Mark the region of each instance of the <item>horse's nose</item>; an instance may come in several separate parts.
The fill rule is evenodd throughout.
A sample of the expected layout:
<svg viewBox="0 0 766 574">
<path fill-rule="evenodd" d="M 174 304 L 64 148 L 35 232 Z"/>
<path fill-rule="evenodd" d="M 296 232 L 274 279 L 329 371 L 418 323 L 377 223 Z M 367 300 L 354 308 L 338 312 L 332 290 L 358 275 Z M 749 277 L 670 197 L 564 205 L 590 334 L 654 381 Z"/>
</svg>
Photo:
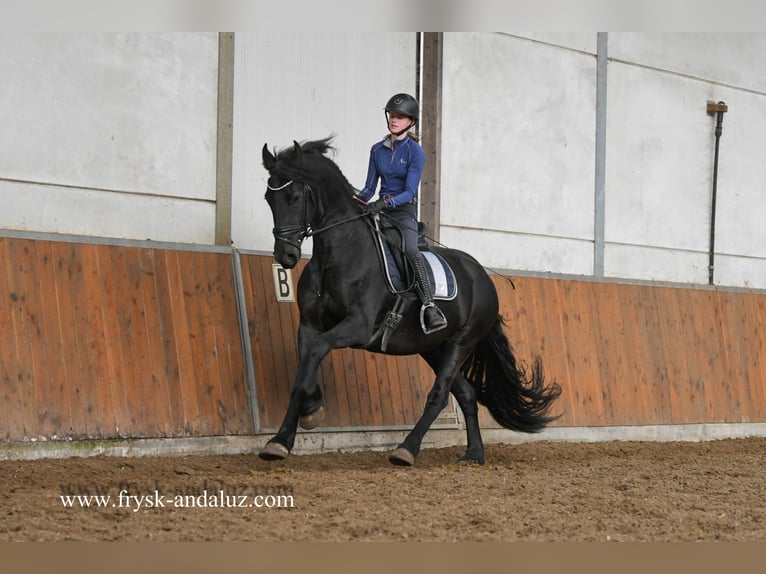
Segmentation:
<svg viewBox="0 0 766 574">
<path fill-rule="evenodd" d="M 286 253 L 279 259 L 279 263 L 281 264 L 283 268 L 287 269 L 291 269 L 295 267 L 298 261 L 298 257 L 291 253 Z"/>
</svg>

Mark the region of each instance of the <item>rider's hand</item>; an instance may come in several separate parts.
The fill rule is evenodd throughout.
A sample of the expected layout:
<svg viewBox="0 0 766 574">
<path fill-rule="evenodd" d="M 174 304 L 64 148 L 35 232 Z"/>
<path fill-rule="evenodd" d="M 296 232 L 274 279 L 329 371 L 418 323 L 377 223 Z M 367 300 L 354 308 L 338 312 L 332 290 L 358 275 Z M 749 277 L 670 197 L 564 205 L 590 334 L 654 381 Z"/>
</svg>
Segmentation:
<svg viewBox="0 0 766 574">
<path fill-rule="evenodd" d="M 385 199 L 379 199 L 375 201 L 367 204 L 367 208 L 369 212 L 373 214 L 377 214 L 383 211 L 387 206 Z"/>
</svg>

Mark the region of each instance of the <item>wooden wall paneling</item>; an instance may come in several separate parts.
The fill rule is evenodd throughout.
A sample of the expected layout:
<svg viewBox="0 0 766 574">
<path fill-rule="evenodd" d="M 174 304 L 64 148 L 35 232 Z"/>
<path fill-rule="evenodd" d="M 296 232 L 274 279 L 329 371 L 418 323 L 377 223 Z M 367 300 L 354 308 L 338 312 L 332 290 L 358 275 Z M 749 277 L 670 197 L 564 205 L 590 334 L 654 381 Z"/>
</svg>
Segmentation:
<svg viewBox="0 0 766 574">
<path fill-rule="evenodd" d="M 7 315 L 7 328 L 10 335 L 4 362 L 6 373 L 4 377 L 5 388 L 9 409 L 9 427 L 12 438 L 27 437 L 34 432 L 35 424 L 33 412 L 35 404 L 34 387 L 34 367 L 29 338 L 31 327 L 27 299 L 32 300 L 32 294 L 27 292 L 24 277 L 28 273 L 25 255 L 29 249 L 29 244 L 12 242 L 6 254 L 6 265 L 5 269 L 8 279 L 8 290 L 4 295 L 8 300 Z"/>
<path fill-rule="evenodd" d="M 119 432 L 129 436 L 141 436 L 152 433 L 145 420 L 145 412 L 149 406 L 145 404 L 146 392 L 143 390 L 150 378 L 148 354 L 148 338 L 142 314 L 143 296 L 140 286 L 140 274 L 134 253 L 128 250 L 116 248 L 112 250 L 110 255 L 111 273 L 115 280 L 115 298 L 121 302 L 117 309 L 118 338 L 120 342 L 121 353 L 124 359 L 123 371 L 126 383 L 122 385 L 123 391 L 124 419 L 116 422 Z"/>
<path fill-rule="evenodd" d="M 170 424 L 170 407 L 162 353 L 163 327 L 160 321 L 158 291 L 155 278 L 159 270 L 158 259 L 162 258 L 160 253 L 147 249 L 138 249 L 138 258 L 140 285 L 143 304 L 141 308 L 142 318 L 146 326 L 147 340 L 147 357 L 149 364 L 148 378 L 144 388 L 147 392 L 145 399 L 147 407 L 144 412 L 144 416 L 151 421 L 151 425 L 158 436 L 172 436 L 173 430 Z M 201 353 L 196 352 L 197 362 L 197 378 L 204 373 Z M 195 323 L 197 318 L 191 315 L 190 319 Z M 196 422 L 193 418 L 190 424 Z"/>
<path fill-rule="evenodd" d="M 278 423 L 272 420 L 272 405 L 280 403 L 278 386 L 274 384 L 273 378 L 270 373 L 271 366 L 275 364 L 274 350 L 271 343 L 273 338 L 268 336 L 268 317 L 265 299 L 266 295 L 263 286 L 263 277 L 260 271 L 258 258 L 239 254 L 243 277 L 243 287 L 248 323 L 248 330 L 251 341 L 256 392 L 261 427 L 271 428 Z"/>
<path fill-rule="evenodd" d="M 62 345 L 64 349 L 63 363 L 66 376 L 63 391 L 66 395 L 70 413 L 70 417 L 59 436 L 72 437 L 80 436 L 86 433 L 85 410 L 82 405 L 82 398 L 80 386 L 82 359 L 80 347 L 85 343 L 81 340 L 79 327 L 76 318 L 72 277 L 77 274 L 77 267 L 80 263 L 69 244 L 59 244 L 56 249 L 57 255 L 57 273 L 58 277 L 57 286 L 58 308 L 62 330 Z"/>
<path fill-rule="evenodd" d="M 166 253 L 164 271 L 167 297 L 163 322 L 171 326 L 172 334 L 168 333 L 163 345 L 166 356 L 169 356 L 166 363 L 166 373 L 171 401 L 175 408 L 171 409 L 176 423 L 177 432 L 191 432 L 190 421 L 200 409 L 197 388 L 184 383 L 188 381 L 195 381 L 199 369 L 193 341 L 198 337 L 194 323 L 192 310 L 194 297 L 190 287 L 184 279 L 183 271 L 187 262 L 172 254 Z"/>
<path fill-rule="evenodd" d="M 744 384 L 736 385 L 739 410 L 739 419 L 743 422 L 747 422 L 757 411 L 753 411 L 754 404 L 752 400 L 755 389 L 763 389 L 766 382 L 761 376 L 757 364 L 760 346 L 762 342 L 762 337 L 760 331 L 764 317 L 758 315 L 757 308 L 754 303 L 757 296 L 745 293 L 737 293 L 738 309 L 742 333 L 741 343 L 738 348 L 738 359 L 739 371 Z M 730 386 L 729 381 L 722 380 L 721 383 Z M 761 410 L 761 415 L 765 412 Z"/>
<path fill-rule="evenodd" d="M 642 418 L 637 424 L 656 424 L 664 420 L 671 420 L 675 417 L 688 417 L 694 404 L 689 388 L 688 354 L 683 344 L 689 333 L 685 333 L 686 327 L 682 322 L 679 313 L 677 294 L 670 288 L 642 286 L 636 288 L 640 298 L 646 303 L 642 308 L 646 320 L 641 334 L 643 341 L 643 359 L 646 364 L 653 366 L 643 394 L 654 403 L 654 416 Z"/>
<path fill-rule="evenodd" d="M 206 254 L 192 253 L 172 254 L 180 273 L 179 283 L 188 294 L 185 303 L 185 312 L 190 328 L 188 345 L 189 359 L 193 364 L 192 378 L 184 383 L 193 382 L 193 389 L 189 389 L 192 400 L 184 403 L 183 426 L 185 434 L 218 434 L 222 430 L 218 404 L 221 400 L 221 373 L 219 367 L 218 346 L 216 323 L 223 319 L 213 310 L 212 303 L 219 274 L 213 259 Z M 223 336 L 220 343 L 226 345 L 226 340 Z"/>
<path fill-rule="evenodd" d="M 387 370 L 385 360 L 379 355 L 374 353 L 370 353 L 365 362 L 367 384 L 375 387 L 374 393 L 378 397 L 379 405 L 379 412 L 376 411 L 376 415 L 380 417 L 377 424 L 382 425 L 392 425 L 396 424 L 396 419 L 394 415 L 393 395 L 392 390 L 386 379 Z"/>
<path fill-rule="evenodd" d="M 594 397 L 598 397 L 602 414 L 598 416 L 607 424 L 612 424 L 622 410 L 621 398 L 627 388 L 637 388 L 636 379 L 628 374 L 625 366 L 626 360 L 622 352 L 626 344 L 624 326 L 619 318 L 621 293 L 605 288 L 603 284 L 592 284 L 585 304 L 591 306 L 593 319 L 593 351 L 598 369 L 598 388 L 592 391 Z"/>
<path fill-rule="evenodd" d="M 278 401 L 276 388 L 268 384 L 269 378 L 269 368 L 274 362 L 271 338 L 264 335 L 268 320 L 263 287 L 263 278 L 256 268 L 258 262 L 257 258 L 239 254 L 243 277 L 243 291 L 248 321 L 248 331 L 251 341 L 255 382 L 256 395 L 259 411 L 259 418 L 261 426 L 270 427 L 274 424 L 270 420 L 270 405 Z"/>
<path fill-rule="evenodd" d="M 720 386 L 732 389 L 732 400 L 736 402 L 738 419 L 743 422 L 749 420 L 751 405 L 750 394 L 749 390 L 763 384 L 763 380 L 756 375 L 756 369 L 754 361 L 758 353 L 759 333 L 758 316 L 754 312 L 751 302 L 755 297 L 745 293 L 736 293 L 737 309 L 738 325 L 741 330 L 740 344 L 738 348 L 737 361 L 738 368 L 735 372 L 744 383 L 739 385 L 731 385 L 724 375 L 718 381 Z"/>
<path fill-rule="evenodd" d="M 193 305 L 189 316 L 196 328 L 196 336 L 193 341 L 194 352 L 198 360 L 197 381 L 196 389 L 198 409 L 196 413 L 186 413 L 192 427 L 204 434 L 219 433 L 221 429 L 213 425 L 213 421 L 220 421 L 218 404 L 221 399 L 220 380 L 216 322 L 219 318 L 214 312 L 212 301 L 215 296 L 218 275 L 214 267 L 211 269 L 210 258 L 194 253 L 193 258 L 194 266 L 190 265 L 189 257 L 185 257 L 186 264 L 181 266 L 185 276 L 185 283 L 194 289 Z"/>
<path fill-rule="evenodd" d="M 604 412 L 601 377 L 595 331 L 598 326 L 593 313 L 591 291 L 589 284 L 573 281 L 565 284 L 562 289 L 565 306 L 561 314 L 569 367 L 572 378 L 563 389 L 564 394 L 571 393 L 572 398 L 571 407 L 573 416 L 568 420 L 562 420 L 560 424 L 573 424 L 579 426 L 589 426 L 601 424 L 610 418 L 610 414 Z"/>
<path fill-rule="evenodd" d="M 412 371 L 405 356 L 392 356 L 395 368 L 395 375 L 391 383 L 398 385 L 401 392 L 402 401 L 401 410 L 403 416 L 402 421 L 405 425 L 412 424 L 419 419 L 424 410 L 428 392 L 431 388 L 435 379 L 432 377 L 421 387 L 422 383 L 418 380 L 417 375 L 413 375 Z M 389 375 L 393 371 L 389 367 Z"/>
<path fill-rule="evenodd" d="M 620 300 L 621 290 L 609 289 L 600 283 L 587 284 L 581 283 L 583 299 L 580 304 L 584 310 L 590 309 L 590 328 L 593 334 L 592 343 L 595 347 L 590 351 L 598 368 L 597 384 L 591 386 L 590 397 L 591 404 L 589 409 L 592 417 L 600 419 L 611 425 L 625 412 L 623 400 L 625 390 L 632 390 L 633 407 L 640 412 L 646 410 L 646 405 L 637 400 L 642 396 L 636 378 L 627 374 L 625 367 L 626 360 L 623 353 L 626 342 L 624 335 L 625 330 L 621 320 L 622 316 L 622 305 Z"/>
<path fill-rule="evenodd" d="M 749 316 L 742 293 L 720 293 L 718 299 L 722 313 L 724 338 L 718 341 L 724 358 L 724 367 L 716 381 L 715 387 L 711 382 L 708 394 L 707 415 L 715 420 L 725 416 L 730 407 L 736 407 L 737 418 L 742 419 L 744 403 L 747 395 L 747 388 L 756 382 L 750 380 L 750 366 L 752 359 L 750 352 L 754 340 L 751 336 L 755 329 L 754 317 Z"/>
<path fill-rule="evenodd" d="M 348 384 L 354 385 L 358 391 L 360 407 L 361 423 L 364 426 L 379 426 L 382 424 L 381 407 L 381 401 L 377 383 L 374 379 L 371 381 L 368 376 L 368 372 L 366 366 L 371 359 L 372 353 L 359 349 L 350 350 L 349 357 L 350 361 L 348 366 L 351 368 L 346 373 Z"/>
<path fill-rule="evenodd" d="M 396 394 L 397 399 L 393 406 L 397 422 L 403 425 L 410 421 L 415 420 L 417 415 L 421 410 L 421 406 L 411 389 L 407 383 L 406 373 L 401 356 L 385 355 L 386 373 L 386 377 L 385 382 Z"/>
<path fill-rule="evenodd" d="M 57 264 L 60 259 L 56 252 L 56 242 L 41 242 L 37 244 L 36 296 L 40 302 L 40 337 L 37 342 L 45 352 L 45 356 L 41 361 L 36 379 L 36 385 L 47 388 L 47 396 L 39 398 L 38 408 L 41 418 L 40 432 L 43 436 L 52 437 L 66 436 L 66 430 L 70 425 L 71 414 L 67 391 L 67 349 L 70 345 L 65 344 L 64 332 L 70 337 L 70 325 L 61 325 L 59 286 L 61 273 Z"/>
<path fill-rule="evenodd" d="M 230 258 L 224 255 L 208 253 L 196 253 L 194 258 L 203 260 L 198 264 L 212 280 L 205 299 L 205 303 L 211 318 L 210 325 L 212 337 L 209 352 L 213 362 L 214 383 L 209 396 L 209 405 L 215 416 L 209 420 L 215 421 L 216 425 L 209 431 L 218 434 L 237 434 L 250 428 L 249 417 L 243 417 L 247 412 L 248 405 L 244 375 L 244 366 L 241 359 L 242 348 L 238 328 L 233 271 Z"/>
<path fill-rule="evenodd" d="M 20 242 L 14 252 L 12 258 L 17 284 L 17 289 L 14 299 L 18 306 L 15 313 L 16 325 L 18 329 L 15 347 L 19 370 L 19 383 L 23 400 L 21 407 L 24 412 L 24 437 L 32 438 L 48 436 L 55 431 L 48 418 L 47 407 L 51 401 L 51 395 L 49 382 L 51 357 L 47 345 L 44 318 L 44 311 L 37 278 L 38 256 L 37 246 L 29 242 Z"/>
<path fill-rule="evenodd" d="M 86 298 L 87 303 L 83 308 L 87 316 L 88 327 L 91 337 L 92 378 L 89 382 L 93 399 L 92 409 L 89 413 L 92 422 L 88 429 L 88 436 L 104 437 L 113 436 L 115 426 L 113 388 L 115 382 L 109 371 L 112 363 L 110 345 L 106 338 L 112 334 L 108 330 L 105 315 L 110 314 L 114 309 L 106 309 L 106 302 L 102 295 L 102 288 L 105 278 L 100 274 L 98 261 L 99 253 L 104 247 L 91 245 L 80 246 L 83 260 L 83 293 Z"/>
<path fill-rule="evenodd" d="M 14 374 L 12 374 L 13 356 L 12 348 L 15 335 L 12 324 L 12 295 L 14 287 L 8 267 L 9 257 L 8 239 L 0 238 L 0 292 L 0 414 L 3 418 L 0 428 L 0 438 L 9 440 L 23 433 L 23 424 L 17 424 L 18 409 L 13 409 L 17 387 Z"/>
<path fill-rule="evenodd" d="M 221 425 L 217 432 L 224 434 L 251 434 L 253 429 L 246 378 L 242 344 L 238 318 L 234 272 L 230 256 L 226 254 L 216 254 L 210 257 L 210 261 L 215 264 L 215 273 L 218 278 L 215 295 L 212 299 L 212 306 L 216 319 L 216 354 L 219 374 L 220 402 L 218 406 Z"/>
<path fill-rule="evenodd" d="M 226 405 L 223 398 L 223 385 L 225 372 L 222 360 L 228 342 L 225 324 L 222 320 L 225 316 L 219 303 L 222 295 L 222 277 L 215 258 L 205 254 L 194 254 L 197 267 L 202 270 L 204 279 L 201 283 L 198 300 L 203 336 L 201 353 L 205 360 L 205 373 L 204 386 L 200 390 L 201 404 L 200 423 L 207 426 L 206 433 L 215 434 L 222 434 L 225 427 L 226 414 L 222 411 Z M 235 304 L 232 298 L 232 309 Z M 233 285 L 229 290 L 233 293 Z"/>
<path fill-rule="evenodd" d="M 635 349 L 641 362 L 647 367 L 646 379 L 638 378 L 628 382 L 629 392 L 624 393 L 621 400 L 622 410 L 612 420 L 612 424 L 619 424 L 620 419 L 626 419 L 624 424 L 639 425 L 656 423 L 651 411 L 658 406 L 662 393 L 662 389 L 667 389 L 670 379 L 665 358 L 666 341 L 672 341 L 672 335 L 668 335 L 663 327 L 663 318 L 658 308 L 657 291 L 643 286 L 622 286 L 621 290 L 631 301 L 630 305 L 635 309 L 629 317 L 635 324 L 638 331 Z M 671 315 L 666 315 L 665 319 L 671 319 Z"/>
<path fill-rule="evenodd" d="M 128 250 L 119 250 L 115 263 L 122 266 L 127 286 L 127 313 L 125 318 L 124 335 L 133 369 L 129 393 L 134 435 L 141 436 L 162 436 L 162 431 L 156 419 L 157 405 L 153 402 L 154 388 L 151 355 L 151 346 L 152 334 L 147 319 L 147 305 L 144 287 L 143 264 L 139 253 Z"/>
<path fill-rule="evenodd" d="M 264 407 L 262 404 L 263 398 L 258 386 L 265 376 L 265 362 L 260 358 L 259 349 L 253 348 L 257 326 L 260 320 L 258 316 L 259 310 L 255 302 L 256 290 L 254 282 L 252 265 L 250 263 L 251 258 L 241 253 L 237 253 L 242 277 L 242 293 L 245 307 L 246 327 L 246 333 L 250 340 L 253 369 L 255 401 L 255 405 L 258 410 L 257 416 L 258 426 L 253 430 L 258 433 L 264 425 L 263 416 Z"/>
<path fill-rule="evenodd" d="M 384 397 L 387 393 L 391 400 L 391 418 L 388 422 L 393 425 L 402 425 L 414 418 L 414 411 L 412 398 L 410 393 L 400 384 L 399 377 L 399 357 L 380 354 L 377 354 L 375 359 L 377 367 L 377 376 L 381 387 L 385 389 Z"/>
<path fill-rule="evenodd" d="M 371 361 L 372 353 L 360 350 L 354 351 L 354 358 L 356 378 L 356 383 L 366 396 L 367 404 L 367 425 L 372 426 L 381 426 L 383 423 L 383 415 L 382 396 L 380 392 L 380 378 L 375 371 L 370 371 L 367 367 Z"/>
<path fill-rule="evenodd" d="M 363 406 L 360 396 L 359 389 L 352 377 L 349 376 L 350 365 L 354 363 L 351 355 L 351 351 L 347 349 L 335 349 L 324 359 L 329 361 L 332 366 L 332 370 L 333 384 L 339 389 L 343 389 L 347 396 L 349 407 L 348 419 L 341 422 L 342 426 L 361 426 L 363 422 L 362 410 Z"/>
<path fill-rule="evenodd" d="M 89 308 L 92 303 L 88 296 L 85 275 L 85 268 L 88 263 L 80 247 L 71 243 L 67 246 L 68 258 L 69 284 L 71 291 L 71 301 L 73 316 L 73 335 L 77 350 L 75 369 L 74 385 L 70 391 L 72 395 L 72 412 L 81 414 L 81 421 L 75 419 L 71 433 L 73 437 L 88 437 L 94 429 L 94 412 L 96 390 L 94 384 L 95 341 L 89 315 Z"/>
<path fill-rule="evenodd" d="M 347 399 L 349 409 L 345 419 L 339 422 L 341 426 L 361 426 L 363 422 L 362 410 L 363 406 L 360 396 L 359 389 L 353 377 L 349 377 L 350 366 L 353 362 L 351 351 L 347 349 L 335 349 L 324 359 L 332 366 L 331 372 L 325 371 L 325 375 L 331 373 L 331 383 L 336 387 L 337 391 L 345 394 Z M 326 378 L 321 381 L 325 385 L 331 384 Z"/>
<path fill-rule="evenodd" d="M 749 352 L 745 359 L 748 369 L 749 376 L 743 400 L 743 422 L 766 421 L 766 327 L 766 295 L 760 294 L 751 294 L 746 297 L 747 304 L 745 313 L 749 319 L 748 323 L 752 336 L 749 347 Z"/>
<path fill-rule="evenodd" d="M 84 301 L 81 308 L 82 328 L 89 343 L 90 377 L 82 383 L 86 393 L 92 400 L 87 409 L 88 421 L 87 436 L 102 438 L 112 435 L 115 426 L 112 393 L 112 382 L 109 375 L 109 363 L 106 327 L 103 318 L 103 302 L 100 292 L 102 279 L 99 275 L 98 262 L 98 252 L 101 247 L 93 245 L 79 245 L 82 264 L 82 290 L 80 294 Z"/>
<path fill-rule="evenodd" d="M 653 307 L 644 288 L 628 285 L 611 286 L 606 284 L 602 288 L 620 301 L 617 312 L 619 317 L 609 318 L 607 314 L 601 319 L 605 321 L 619 320 L 621 331 L 619 341 L 615 341 L 615 347 L 611 352 L 620 354 L 624 367 L 618 376 L 613 377 L 608 393 L 612 407 L 613 416 L 609 419 L 611 424 L 618 424 L 622 417 L 626 417 L 631 424 L 653 423 L 659 414 L 656 409 L 667 410 L 667 406 L 662 408 L 654 398 L 657 386 L 657 376 L 651 360 L 653 341 L 662 335 L 651 311 Z M 634 404 L 639 406 L 638 412 Z"/>
<path fill-rule="evenodd" d="M 408 389 L 404 388 L 400 381 L 400 377 L 399 372 L 400 368 L 398 356 L 378 355 L 376 357 L 379 368 L 380 383 L 384 387 L 391 398 L 391 409 L 392 417 L 389 422 L 393 425 L 404 425 L 416 419 L 416 414 L 419 410 L 418 405 L 414 404 L 412 396 Z"/>
<path fill-rule="evenodd" d="M 115 258 L 120 250 L 116 247 L 106 247 L 98 250 L 96 262 L 98 268 L 102 319 L 107 340 L 106 351 L 106 359 L 108 366 L 108 380 L 103 382 L 111 387 L 112 410 L 111 415 L 111 436 L 124 437 L 137 430 L 132 422 L 129 407 L 129 387 L 132 381 L 130 366 L 133 359 L 126 353 L 124 325 L 121 315 L 127 307 L 124 285 L 125 274 L 123 270 L 116 271 L 114 267 Z M 57 284 L 62 284 L 60 279 Z"/>
<path fill-rule="evenodd" d="M 746 385 L 747 374 L 742 369 L 742 363 L 738 361 L 734 367 L 737 374 L 735 378 L 743 383 L 730 386 L 727 374 L 728 369 L 724 357 L 722 334 L 715 326 L 721 323 L 717 316 L 716 295 L 714 291 L 685 290 L 679 294 L 679 303 L 685 311 L 684 316 L 695 335 L 687 345 L 690 357 L 688 362 L 694 363 L 696 372 L 703 379 L 705 392 L 702 404 L 706 407 L 699 415 L 705 420 L 724 422 L 732 416 L 739 419 L 740 407 L 740 392 Z M 747 337 L 747 332 L 736 336 Z M 735 301 L 740 302 L 739 297 L 735 297 Z M 745 311 L 739 308 L 737 312 Z"/>
<path fill-rule="evenodd" d="M 735 402 L 739 402 L 739 397 L 734 398 L 740 385 L 728 385 L 727 363 L 721 360 L 723 343 L 720 331 L 712 328 L 717 324 L 715 303 L 716 295 L 711 291 L 683 289 L 676 291 L 684 340 L 683 345 L 687 357 L 686 370 L 689 383 L 695 392 L 694 403 L 688 410 L 694 422 L 716 421 L 723 422 L 728 419 L 732 408 L 738 412 L 740 408 L 735 406 Z M 746 373 L 740 371 L 741 376 L 745 377 Z"/>
</svg>

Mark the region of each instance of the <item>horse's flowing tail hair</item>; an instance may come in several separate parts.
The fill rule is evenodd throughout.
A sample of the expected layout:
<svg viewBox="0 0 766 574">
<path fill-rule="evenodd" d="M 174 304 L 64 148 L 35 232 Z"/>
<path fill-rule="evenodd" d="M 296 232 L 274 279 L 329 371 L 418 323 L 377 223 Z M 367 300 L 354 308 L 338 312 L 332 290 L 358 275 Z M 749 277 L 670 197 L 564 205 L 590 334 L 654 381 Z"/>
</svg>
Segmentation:
<svg viewBox="0 0 766 574">
<path fill-rule="evenodd" d="M 510 345 L 502 329 L 503 319 L 499 315 L 493 328 L 480 342 L 461 368 L 462 373 L 476 391 L 478 402 L 486 406 L 493 418 L 505 428 L 528 433 L 538 432 L 560 415 L 552 416 L 547 413 L 552 403 L 561 393 L 561 387 L 555 382 L 548 384 L 544 381 L 541 359 L 537 358 L 528 371 L 523 365 L 518 365 Z"/>
</svg>

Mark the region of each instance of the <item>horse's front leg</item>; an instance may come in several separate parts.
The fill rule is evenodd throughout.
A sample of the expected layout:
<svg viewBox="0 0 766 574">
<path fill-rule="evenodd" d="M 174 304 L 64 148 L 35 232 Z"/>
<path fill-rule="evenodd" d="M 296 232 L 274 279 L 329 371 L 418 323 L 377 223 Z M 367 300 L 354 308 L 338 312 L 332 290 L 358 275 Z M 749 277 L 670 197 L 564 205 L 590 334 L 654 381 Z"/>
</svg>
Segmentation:
<svg viewBox="0 0 766 574">
<path fill-rule="evenodd" d="M 278 432 L 259 453 L 259 457 L 265 460 L 278 460 L 286 458 L 294 445 L 299 419 L 304 421 L 301 426 L 315 428 L 321 421 L 323 412 L 321 388 L 318 383 L 318 370 L 321 362 L 331 349 L 322 336 L 301 328 L 299 332 L 299 364 L 286 413 Z"/>
<path fill-rule="evenodd" d="M 278 460 L 286 458 L 294 446 L 298 423 L 304 428 L 313 428 L 319 425 L 323 417 L 322 395 L 318 380 L 318 372 L 321 361 L 332 349 L 357 345 L 362 339 L 360 334 L 371 330 L 362 317 L 349 316 L 330 330 L 321 332 L 302 325 L 298 334 L 299 364 L 287 411 L 279 430 L 259 454 L 260 458 L 267 460 Z"/>
</svg>

